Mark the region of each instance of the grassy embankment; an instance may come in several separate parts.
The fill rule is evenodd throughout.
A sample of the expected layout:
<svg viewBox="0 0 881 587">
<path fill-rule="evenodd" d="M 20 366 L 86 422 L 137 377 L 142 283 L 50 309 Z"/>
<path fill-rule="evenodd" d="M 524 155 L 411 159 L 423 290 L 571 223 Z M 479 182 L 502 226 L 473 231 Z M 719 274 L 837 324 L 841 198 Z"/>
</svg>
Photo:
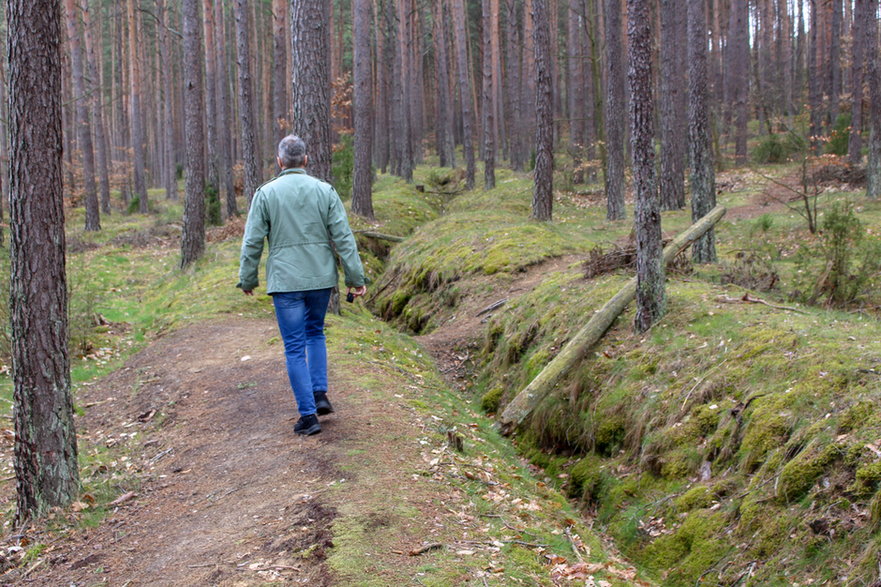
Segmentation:
<svg viewBox="0 0 881 587">
<path fill-rule="evenodd" d="M 762 585 L 823 583 L 867 585 L 877 580 L 881 515 L 881 419 L 876 408 L 881 391 L 881 327 L 876 314 L 795 305 L 786 295 L 822 272 L 821 262 L 798 263 L 800 245 L 818 250 L 801 216 L 778 207 L 774 213 L 731 214 L 716 230 L 720 264 L 669 277 L 667 316 L 645 336 L 633 334 L 631 307 L 582 364 L 539 408 L 519 436 L 520 448 L 600 523 L 637 564 L 667 585 L 692 585 L 701 580 Z M 501 292 L 528 265 L 571 253 L 585 254 L 599 242 L 607 246 L 630 232 L 630 222 L 606 223 L 602 202 L 583 208 L 577 196 L 558 198 L 553 225 L 529 222 L 529 181 L 503 174 L 495 191 L 471 193 L 452 202 L 447 216 L 421 228 L 393 253 L 385 279 L 392 282 L 374 303 L 379 313 L 414 332 L 428 331 L 451 317 L 458 299 L 496 289 Z M 530 381 L 587 318 L 631 277 L 621 271 L 587 281 L 578 261 L 546 276 L 538 287 L 510 299 L 487 324 L 483 338 L 476 395 L 489 412 L 500 408 Z M 769 268 L 780 276 L 774 291 L 750 294 L 797 311 L 737 302 L 747 291 L 735 285 L 721 285 L 722 274 L 763 272 Z M 720 195 L 720 203 L 732 208 L 748 204 L 771 185 L 757 173 L 729 173 L 725 179 L 735 188 Z M 861 221 L 873 228 L 881 218 L 881 204 L 832 188 L 819 198 L 820 210 L 828 214 L 834 202 L 851 201 Z M 663 213 L 664 232 L 674 233 L 688 224 L 687 211 Z M 791 176 L 796 169 L 784 166 L 762 170 L 776 177 Z M 878 307 L 877 293 L 869 293 L 862 305 Z M 761 262 L 743 266 L 750 254 Z"/>
<path fill-rule="evenodd" d="M 342 317 L 329 317 L 329 330 L 346 330 L 346 337 L 330 337 L 331 353 L 342 361 L 368 361 L 387 368 L 389 377 L 421 382 L 410 400 L 415 410 L 429 422 L 424 431 L 426 448 L 448 457 L 446 476 L 422 463 L 413 463 L 413 475 L 438 475 L 469 500 L 474 511 L 486 515 L 483 532 L 491 544 L 465 556 L 444 549 L 429 556 L 418 577 L 426 584 L 450 584 L 468 566 L 488 569 L 493 584 L 549 584 L 553 566 L 565 573 L 565 561 L 574 562 L 573 541 L 598 579 L 605 577 L 618 584 L 630 574 L 615 567 L 604 568 L 605 550 L 591 531 L 576 521 L 577 516 L 562 494 L 536 478 L 507 443 L 493 431 L 490 421 L 461 404 L 461 399 L 446 387 L 433 364 L 411 339 L 382 324 L 360 305 L 346 307 Z M 226 230 L 228 238 L 209 243 L 205 257 L 184 272 L 178 268 L 181 204 L 164 201 L 160 192 L 150 194 L 157 209 L 152 215 L 115 215 L 102 217 L 102 232 L 82 232 L 82 210 L 68 210 L 68 270 L 71 293 L 71 339 L 74 391 L 121 366 L 129 355 L 160 338 L 162 334 L 190 323 L 231 315 L 259 318 L 272 317 L 271 303 L 267 295 L 248 300 L 235 287 L 240 239 L 236 230 Z M 82 510 L 57 517 L 51 525 L 62 534 L 78 525 L 100 524 L 114 498 L 139 487 L 144 473 L 138 469 L 139 435 L 135 433 L 114 447 L 80 438 L 81 474 L 87 499 Z M 417 192 L 411 187 L 384 175 L 377 183 L 374 203 L 382 232 L 404 235 L 438 217 L 446 198 Z M 367 585 L 365 570 L 380 563 L 367 552 L 382 547 L 383 532 L 376 528 L 367 530 L 357 512 L 342 512 L 333 528 L 335 546 L 327 563 L 343 581 Z M 385 262 L 367 249 L 381 255 L 387 251 L 381 243 L 363 241 L 365 262 L 373 279 L 378 279 Z M 7 483 L 2 495 L 7 528 L 14 504 L 13 488 Z M 451 454 L 447 446 L 450 430 L 458 430 L 466 451 Z M 11 383 L 7 374 L 1 374 L 0 389 L 7 411 L 11 403 Z M 11 443 L 3 446 L 3 476 L 12 475 Z M 41 555 L 43 544 L 38 542 L 18 564 L 30 564 Z M 3 271 L 8 272 L 8 259 L 4 248 Z M 365 385 L 387 385 L 381 381 L 365 381 Z M 355 219 L 355 228 L 372 228 L 360 222 Z M 394 573 L 393 560 L 385 570 Z M 161 427 L 161 413 L 154 420 Z M 8 354 L 0 362 L 8 366 Z"/>
</svg>

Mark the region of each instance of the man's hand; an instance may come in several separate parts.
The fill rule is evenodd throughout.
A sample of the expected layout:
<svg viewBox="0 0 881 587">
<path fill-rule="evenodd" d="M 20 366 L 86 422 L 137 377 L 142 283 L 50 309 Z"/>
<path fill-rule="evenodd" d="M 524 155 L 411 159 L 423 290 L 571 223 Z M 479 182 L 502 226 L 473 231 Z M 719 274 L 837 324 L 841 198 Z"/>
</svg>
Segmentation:
<svg viewBox="0 0 881 587">
<path fill-rule="evenodd" d="M 355 297 L 359 297 L 363 296 L 367 293 L 367 289 L 366 284 L 358 287 L 348 287 L 348 293 L 351 293 Z"/>
<path fill-rule="evenodd" d="M 243 290 L 243 293 L 247 296 L 253 296 L 253 290 Z"/>
</svg>

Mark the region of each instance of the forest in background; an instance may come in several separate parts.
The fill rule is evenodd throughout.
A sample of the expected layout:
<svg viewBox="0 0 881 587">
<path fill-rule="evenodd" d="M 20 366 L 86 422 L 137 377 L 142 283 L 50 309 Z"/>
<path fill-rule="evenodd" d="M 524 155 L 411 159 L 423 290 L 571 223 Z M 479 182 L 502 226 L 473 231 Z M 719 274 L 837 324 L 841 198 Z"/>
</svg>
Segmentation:
<svg viewBox="0 0 881 587">
<path fill-rule="evenodd" d="M 280 137 L 293 130 L 309 138 L 317 175 L 333 180 L 344 198 L 351 193 L 357 152 L 365 150 L 374 169 L 411 179 L 413 166 L 431 154 L 443 166 L 464 166 L 467 186 L 475 184 L 475 157 L 484 163 L 484 184 L 492 187 L 495 162 L 517 170 L 532 169 L 536 154 L 536 60 L 533 43 L 536 14 L 549 20 L 549 62 L 556 170 L 566 188 L 602 177 L 610 207 L 622 200 L 628 145 L 627 12 L 621 0 L 440 0 L 214 1 L 194 2 L 189 33 L 181 3 L 163 0 L 64 0 L 64 107 L 65 191 L 73 204 L 86 206 L 86 229 L 98 229 L 100 215 L 112 213 L 111 190 L 120 193 L 122 209 L 150 210 L 146 187 L 161 187 L 174 200 L 186 164 L 185 81 L 193 67 L 204 77 L 199 93 L 208 220 L 215 223 L 242 211 L 234 196 L 248 195 L 274 173 L 274 147 Z M 877 59 L 877 1 L 706 0 L 702 42 L 706 48 L 710 142 L 717 167 L 784 159 L 796 152 L 845 154 L 852 165 L 861 164 L 871 109 L 872 71 Z M 685 0 L 648 2 L 657 148 L 657 183 L 664 210 L 686 205 L 688 37 Z M 302 100 L 329 100 L 330 136 L 312 135 L 313 124 L 293 118 Z M 296 37 L 301 14 L 311 15 L 326 36 L 326 45 L 314 47 Z M 330 87 L 299 95 L 320 75 L 310 63 L 326 64 Z M 371 145 L 352 139 L 358 121 L 371 132 Z M 608 217 L 622 217 L 617 206 Z M 5 125 L 0 144 L 6 150 Z"/>
</svg>

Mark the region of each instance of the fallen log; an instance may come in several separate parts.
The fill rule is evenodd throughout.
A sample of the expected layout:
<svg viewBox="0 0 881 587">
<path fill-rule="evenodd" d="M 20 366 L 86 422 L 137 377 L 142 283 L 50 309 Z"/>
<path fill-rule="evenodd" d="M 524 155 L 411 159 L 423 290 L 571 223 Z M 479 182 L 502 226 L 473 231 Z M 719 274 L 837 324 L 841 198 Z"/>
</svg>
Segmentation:
<svg viewBox="0 0 881 587">
<path fill-rule="evenodd" d="M 385 234 L 372 231 L 364 230 L 356 230 L 352 233 L 364 235 L 363 236 L 380 240 L 385 240 L 393 242 L 402 242 L 406 239 L 400 236 L 392 235 Z"/>
<path fill-rule="evenodd" d="M 506 407 L 500 417 L 499 425 L 502 433 L 508 436 L 528 417 L 539 403 L 602 336 L 618 316 L 635 297 L 638 280 L 634 277 L 589 320 L 561 350 L 557 355 Z M 663 251 L 664 264 L 670 263 L 683 250 L 706 233 L 724 216 L 726 209 L 722 206 L 718 206 L 674 239 Z"/>
</svg>

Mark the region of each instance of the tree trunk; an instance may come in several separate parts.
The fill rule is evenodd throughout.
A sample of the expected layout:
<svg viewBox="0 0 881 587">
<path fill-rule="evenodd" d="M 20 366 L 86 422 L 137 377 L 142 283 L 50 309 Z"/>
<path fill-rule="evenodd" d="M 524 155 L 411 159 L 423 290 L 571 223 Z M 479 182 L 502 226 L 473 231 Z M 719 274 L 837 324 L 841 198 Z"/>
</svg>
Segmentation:
<svg viewBox="0 0 881 587">
<path fill-rule="evenodd" d="M 496 147 L 495 124 L 495 93 L 493 87 L 492 18 L 491 13 L 492 9 L 490 0 L 482 0 L 483 39 L 482 50 L 483 55 L 482 64 L 482 120 L 483 142 L 484 178 L 484 189 L 489 190 L 495 188 L 495 151 Z"/>
<path fill-rule="evenodd" d="M 97 164 L 97 174 L 99 179 L 100 199 L 100 207 L 103 214 L 111 214 L 109 175 L 109 162 L 106 133 L 104 120 L 103 95 L 103 90 L 100 80 L 99 63 L 93 38 L 94 32 L 92 28 L 91 14 L 88 1 L 81 6 L 83 18 L 86 58 L 89 83 L 88 91 L 91 96 L 89 100 L 92 110 L 92 119 L 94 123 Z"/>
<path fill-rule="evenodd" d="M 831 6 L 831 27 L 829 51 L 828 76 L 828 91 L 829 95 L 827 121 L 830 125 L 834 123 L 838 115 L 842 89 L 841 68 L 841 39 L 842 17 L 842 0 L 826 0 Z"/>
<path fill-rule="evenodd" d="M 820 146 L 819 139 L 823 132 L 822 123 L 822 100 L 820 82 L 820 76 L 817 69 L 817 65 L 819 61 L 819 37 L 818 26 L 812 26 L 818 22 L 818 0 L 810 0 L 810 21 L 812 25 L 810 29 L 810 39 L 807 74 L 809 86 L 810 118 L 810 133 L 812 149 L 815 155 L 819 154 Z"/>
<path fill-rule="evenodd" d="M 78 146 L 82 155 L 85 208 L 85 231 L 100 231 L 100 213 L 95 174 L 95 163 L 91 129 L 91 114 L 89 110 L 89 99 L 85 90 L 84 71 L 84 60 L 79 23 L 79 16 L 75 0 L 64 0 L 64 7 L 66 14 L 67 41 L 69 47 L 74 99 L 76 104 L 75 113 L 75 121 Z"/>
<path fill-rule="evenodd" d="M 14 444 L 17 491 L 16 526 L 47 513 L 52 506 L 65 506 L 75 498 L 79 488 L 76 435 L 72 407 L 69 357 L 62 171 L 61 56 L 60 45 L 61 9 L 57 0 L 9 0 L 6 4 L 9 59 L 10 199 L 10 300 L 13 368 L 15 437 Z"/>
<path fill-rule="evenodd" d="M 177 187 L 177 173 L 175 156 L 173 107 L 174 97 L 174 85 L 172 81 L 172 67 L 164 66 L 161 70 L 162 103 L 161 130 L 159 138 L 162 145 L 160 150 L 162 165 L 161 182 L 166 192 L 166 198 L 173 201 L 178 200 Z M 168 30 L 170 17 L 168 7 L 165 0 L 157 0 L 156 4 L 158 21 L 157 25 L 158 33 L 157 47 L 159 54 L 159 62 L 165 64 L 170 64 L 172 60 L 172 54 L 170 36 Z"/>
<path fill-rule="evenodd" d="M 273 94 L 274 138 L 278 141 L 288 133 L 291 125 L 290 112 L 287 89 L 289 86 L 287 80 L 288 65 L 287 60 L 288 53 L 287 49 L 288 13 L 288 5 L 286 0 L 273 0 L 272 4 L 273 24 Z"/>
<path fill-rule="evenodd" d="M 220 160 L 227 163 L 221 166 L 223 193 L 225 197 L 227 216 L 231 217 L 239 215 L 237 206 L 232 167 L 234 158 L 232 146 L 232 131 L 234 125 L 232 121 L 230 91 L 230 76 L 226 51 L 225 34 L 226 29 L 222 2 L 217 1 L 214 5 L 215 25 L 218 30 L 224 33 L 216 35 L 215 56 L 217 63 L 216 85 L 218 122 L 216 126 L 218 130 L 219 140 L 216 146 Z"/>
<path fill-rule="evenodd" d="M 305 141 L 309 155 L 310 173 L 321 180 L 330 181 L 332 163 L 330 125 L 330 71 L 329 0 L 291 0 L 293 109 L 294 132 Z"/>
<path fill-rule="evenodd" d="M 506 46 L 507 62 L 506 91 L 510 104 L 509 141 L 510 162 L 513 169 L 517 171 L 523 170 L 526 162 L 526 157 L 524 151 L 524 140 L 521 130 L 522 122 L 522 113 L 521 88 L 523 84 L 521 72 L 521 57 L 519 52 L 522 44 L 517 21 L 517 0 L 505 0 L 506 20 Z"/>
<path fill-rule="evenodd" d="M 660 13 L 660 68 L 659 77 L 660 167 L 659 186 L 662 210 L 682 209 L 685 205 L 684 182 L 684 157 L 679 145 L 684 139 L 681 133 L 680 93 L 686 91 L 682 87 L 684 72 L 679 69 L 680 61 L 678 53 L 682 46 L 679 31 L 678 22 L 687 2 L 680 0 L 661 0 L 659 9 Z"/>
<path fill-rule="evenodd" d="M 747 131 L 749 99 L 749 65 L 751 60 L 749 48 L 749 33 L 748 4 L 747 0 L 731 0 L 731 28 L 729 32 L 731 39 L 732 47 L 729 51 L 728 67 L 730 71 L 734 105 L 735 145 L 735 160 L 738 165 L 744 165 L 747 160 Z"/>
<path fill-rule="evenodd" d="M 716 206 L 715 173 L 710 133 L 708 107 L 709 95 L 707 75 L 707 55 L 706 20 L 703 2 L 687 2 L 688 37 L 689 155 L 691 166 L 690 181 L 692 209 L 692 220 L 696 222 Z M 711 228 L 693 245 L 693 259 L 695 263 L 711 263 L 716 261 L 714 232 Z"/>
<path fill-rule="evenodd" d="M 239 89 L 238 96 L 241 137 L 241 144 L 244 166 L 244 174 L 243 189 L 249 205 L 254 194 L 262 182 L 262 175 L 260 167 L 260 158 L 257 151 L 257 133 L 251 71 L 250 28 L 249 20 L 250 12 L 247 0 L 235 0 L 233 5 L 236 31 L 237 63 Z"/>
<path fill-rule="evenodd" d="M 607 76 L 606 85 L 604 111 L 606 138 L 605 143 L 606 153 L 605 186 L 607 201 L 607 220 L 619 220 L 625 218 L 624 177 L 624 160 L 625 78 L 623 70 L 623 58 L 621 22 L 621 7 L 620 0 L 605 0 L 605 51 Z"/>
<path fill-rule="evenodd" d="M 869 24 L 867 36 L 871 39 L 866 51 L 869 58 L 869 65 L 870 119 L 871 123 L 869 153 L 867 172 L 867 196 L 871 199 L 878 199 L 881 195 L 881 66 L 879 58 L 878 27 L 876 18 L 872 18 Z M 870 14 L 875 15 L 877 8 L 877 0 L 868 0 Z"/>
<path fill-rule="evenodd" d="M 219 189 L 219 168 L 224 163 L 219 160 L 215 146 L 218 142 L 217 123 L 217 105 L 216 92 L 212 89 L 216 86 L 217 66 L 214 52 L 216 29 L 213 11 L 212 0 L 202 0 L 203 7 L 202 14 L 204 26 L 204 46 L 199 51 L 205 56 L 204 101 L 204 127 L 207 143 L 210 147 L 205 150 L 207 157 L 207 173 L 205 177 L 203 189 L 208 193 L 209 197 L 216 200 Z M 190 57 L 185 52 L 185 61 Z M 214 223 L 220 219 L 214 218 Z"/>
<path fill-rule="evenodd" d="M 864 76 L 864 66 L 866 51 L 866 47 L 871 41 L 872 28 L 870 24 L 875 22 L 875 14 L 869 12 L 869 0 L 856 0 L 854 11 L 852 63 L 851 86 L 851 128 L 848 145 L 848 161 L 855 166 L 859 166 L 862 161 L 863 94 Z"/>
<path fill-rule="evenodd" d="M 554 103 L 553 94 L 551 62 L 552 58 L 551 50 L 549 12 L 547 0 L 533 0 L 532 7 L 536 77 L 536 96 L 535 103 L 537 123 L 536 130 L 536 156 L 534 176 L 534 188 L 532 206 L 532 218 L 543 221 L 550 221 L 552 217 L 553 193 L 553 169 L 554 165 L 553 146 Z"/>
<path fill-rule="evenodd" d="M 203 59 L 202 30 L 202 22 L 200 12 L 200 0 L 183 0 L 183 19 L 184 66 L 183 70 L 185 94 L 184 108 L 185 126 L 186 161 L 185 204 L 181 248 L 181 267 L 185 268 L 202 256 L 205 246 L 205 140 L 203 124 L 204 116 L 202 66 Z"/>
<path fill-rule="evenodd" d="M 633 278 L 612 298 L 594 313 L 586 325 L 577 331 L 553 359 L 505 408 L 499 419 L 499 424 L 503 434 L 510 434 L 522 423 L 573 367 L 581 362 L 589 350 L 603 335 L 631 301 L 635 298 L 637 290 L 637 278 Z M 725 207 L 719 206 L 675 238 L 663 251 L 663 263 L 668 264 L 693 241 L 697 239 L 716 224 L 725 215 Z"/>
<path fill-rule="evenodd" d="M 372 201 L 373 113 L 373 86 L 370 36 L 372 27 L 372 0 L 354 0 L 353 8 L 354 62 L 354 150 L 355 162 L 352 197 L 352 212 L 370 220 L 375 219 Z"/>
<path fill-rule="evenodd" d="M 440 167 L 455 167 L 455 152 L 453 143 L 450 101 L 449 75 L 447 45 L 446 24 L 444 4 L 441 0 L 436 0 L 434 7 L 433 37 L 435 56 L 436 98 L 436 115 L 435 128 Z"/>
<path fill-rule="evenodd" d="M 390 24 L 385 16 L 389 12 L 384 12 L 379 0 L 374 0 L 376 3 L 374 17 L 374 28 L 376 36 L 376 51 L 377 61 L 376 65 L 375 102 L 376 108 L 374 144 L 375 164 L 381 172 L 385 173 L 389 165 L 390 157 L 389 147 L 390 123 L 390 117 L 389 113 L 391 104 L 390 93 L 391 68 L 394 60 L 390 51 L 393 44 L 390 40 Z"/>
<path fill-rule="evenodd" d="M 654 109 L 652 93 L 652 65 L 651 36 L 648 0 L 627 0 L 628 13 L 629 65 L 628 77 L 631 96 L 631 146 L 633 161 L 633 178 L 635 197 L 635 215 L 637 287 L 637 309 L 635 324 L 637 331 L 645 332 L 664 315 L 666 304 L 664 267 L 662 260 L 662 253 L 660 203 L 655 180 L 654 126 Z"/>
<path fill-rule="evenodd" d="M 468 56 L 468 36 L 466 32 L 467 16 L 465 10 L 464 0 L 452 0 L 452 10 L 457 60 L 458 76 L 463 125 L 463 148 L 466 165 L 466 189 L 473 189 L 475 182 L 475 162 L 473 146 L 473 133 L 474 117 L 471 104 L 472 90 L 470 80 L 470 72 Z"/>
<path fill-rule="evenodd" d="M 583 15 L 577 11 L 573 1 L 566 13 L 567 30 L 566 79 L 566 96 L 569 125 L 569 149 L 573 167 L 573 183 L 578 184 L 583 183 L 584 177 L 582 166 L 582 156 L 585 144 L 584 131 L 585 103 L 588 99 L 587 95 L 583 93 L 584 85 L 583 77 L 586 58 L 582 53 L 584 45 L 582 39 L 584 29 L 583 24 Z"/>
<path fill-rule="evenodd" d="M 130 122 L 133 165 L 133 179 L 134 197 L 139 198 L 139 213 L 149 213 L 149 207 L 145 175 L 145 145 L 141 99 L 141 87 L 142 87 L 138 36 L 139 22 L 139 9 L 135 10 L 137 0 L 128 0 L 127 5 L 129 49 L 128 53 L 129 63 L 130 107 Z"/>
</svg>

